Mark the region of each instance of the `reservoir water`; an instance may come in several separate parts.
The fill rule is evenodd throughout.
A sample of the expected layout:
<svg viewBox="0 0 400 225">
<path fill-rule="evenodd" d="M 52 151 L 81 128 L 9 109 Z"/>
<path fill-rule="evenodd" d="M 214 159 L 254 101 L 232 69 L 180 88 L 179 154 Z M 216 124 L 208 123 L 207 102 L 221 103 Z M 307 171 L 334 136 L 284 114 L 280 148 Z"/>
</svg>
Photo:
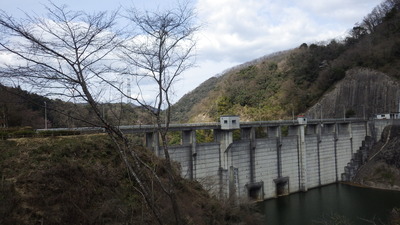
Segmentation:
<svg viewBox="0 0 400 225">
<path fill-rule="evenodd" d="M 354 225 L 372 224 L 366 220 L 375 221 L 376 224 L 386 224 L 392 209 L 396 207 L 400 208 L 400 192 L 396 191 L 390 191 L 356 187 L 343 184 L 334 184 L 318 188 L 312 189 L 307 192 L 298 193 L 269 200 L 259 203 L 260 210 L 266 217 L 266 225 L 302 225 L 323 224 L 320 222 L 333 217 L 344 217 Z"/>
</svg>

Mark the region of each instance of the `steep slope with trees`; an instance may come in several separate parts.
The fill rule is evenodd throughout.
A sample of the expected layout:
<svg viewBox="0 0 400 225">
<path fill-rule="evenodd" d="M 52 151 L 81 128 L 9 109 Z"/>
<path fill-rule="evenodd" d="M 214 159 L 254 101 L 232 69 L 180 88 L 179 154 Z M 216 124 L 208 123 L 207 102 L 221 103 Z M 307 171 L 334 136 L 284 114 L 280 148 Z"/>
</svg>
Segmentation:
<svg viewBox="0 0 400 225">
<path fill-rule="evenodd" d="M 219 78 L 210 86 L 208 80 L 197 89 L 202 91 L 201 95 L 206 97 L 198 100 L 192 97 L 196 95 L 196 90 L 185 96 L 175 105 L 175 110 L 179 111 L 180 115 L 185 114 L 182 118 L 188 118 L 188 121 L 215 121 L 220 116 L 226 114 L 235 114 L 240 115 L 242 120 L 266 120 L 290 118 L 294 115 L 305 113 L 314 105 L 319 102 L 321 98 L 332 90 L 334 86 L 346 76 L 346 72 L 358 68 L 362 68 L 375 71 L 379 74 L 387 74 L 394 82 L 398 82 L 400 78 L 400 57 L 399 53 L 400 39 L 400 3 L 396 0 L 387 0 L 379 5 L 358 24 L 350 30 L 348 36 L 342 40 L 332 40 L 325 43 L 309 44 L 303 43 L 298 48 L 282 53 L 277 57 L 268 57 L 248 63 L 236 69 L 230 70 Z M 372 102 L 364 100 L 356 103 L 358 107 L 364 105 L 366 116 L 375 113 L 378 108 L 392 110 L 392 101 L 382 107 L 381 102 Z M 334 111 L 343 112 L 343 105 L 347 102 L 339 102 Z M 348 115 L 363 117 L 362 110 L 357 109 L 356 114 L 348 111 Z M 340 114 L 327 111 L 323 111 L 324 115 L 337 116 Z M 187 108 L 187 103 L 191 99 L 196 101 L 191 108 Z M 390 98 L 398 99 L 394 92 Z M 346 111 L 357 107 L 345 107 Z M 207 94 L 202 92 L 209 89 Z"/>
</svg>

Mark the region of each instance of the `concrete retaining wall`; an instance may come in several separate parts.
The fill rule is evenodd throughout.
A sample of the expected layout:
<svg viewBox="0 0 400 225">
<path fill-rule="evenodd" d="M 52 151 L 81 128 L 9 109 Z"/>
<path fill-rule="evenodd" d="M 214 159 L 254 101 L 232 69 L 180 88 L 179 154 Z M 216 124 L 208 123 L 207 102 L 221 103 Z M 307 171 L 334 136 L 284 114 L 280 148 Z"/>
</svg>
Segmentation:
<svg viewBox="0 0 400 225">
<path fill-rule="evenodd" d="M 219 163 L 219 152 L 220 148 L 218 143 L 211 143 L 209 144 L 198 144 L 197 149 L 197 153 L 195 163 L 195 174 L 194 178 L 199 179 L 203 178 L 207 178 L 211 176 L 216 176 L 218 175 Z"/>
<path fill-rule="evenodd" d="M 266 139 L 258 139 L 256 144 L 255 155 L 255 179 L 259 181 L 264 181 L 264 192 L 265 196 L 276 196 L 275 184 L 274 179 L 276 179 L 278 174 L 278 167 L 277 142 L 278 142 L 277 138 L 268 138 Z"/>
<path fill-rule="evenodd" d="M 319 159 L 318 136 L 316 135 L 308 135 L 310 136 L 306 136 L 306 154 L 307 162 L 307 182 L 308 188 L 312 188 L 320 186 L 320 170 Z"/>
<path fill-rule="evenodd" d="M 228 154 L 228 167 L 230 170 L 237 169 L 237 174 L 232 183 L 237 192 L 238 197 L 247 196 L 247 190 L 245 185 L 250 182 L 251 171 L 250 162 L 250 141 L 240 141 L 233 144 Z"/>
<path fill-rule="evenodd" d="M 216 138 L 216 143 L 197 144 L 193 143 L 170 148 L 171 158 L 181 164 L 182 176 L 189 179 L 195 179 L 202 183 L 206 188 L 216 195 L 244 197 L 250 197 L 260 199 L 274 198 L 279 194 L 286 194 L 303 191 L 320 186 L 341 181 L 345 168 L 351 160 L 354 154 L 361 145 L 367 134 L 377 134 L 387 125 L 387 121 L 379 122 L 377 128 L 365 121 L 355 122 L 342 121 L 337 123 L 304 125 L 297 125 L 289 126 L 288 136 L 283 137 L 280 132 L 281 128 L 277 126 L 263 128 L 268 132 L 268 136 L 263 138 L 255 138 L 253 127 L 243 129 L 242 140 L 235 141 L 230 137 L 231 131 L 214 130 Z M 301 128 L 305 130 L 305 134 L 301 132 Z M 373 132 L 369 129 L 373 127 Z"/>
<path fill-rule="evenodd" d="M 299 162 L 297 144 L 298 146 L 297 137 L 298 136 L 292 136 L 290 137 L 282 137 L 281 144 L 282 144 L 281 148 L 281 152 L 282 158 L 281 156 L 282 172 L 282 177 L 289 177 L 289 192 L 295 192 L 299 191 Z"/>
<path fill-rule="evenodd" d="M 173 146 L 169 147 L 169 153 L 171 158 L 175 161 L 179 162 L 181 167 L 181 174 L 184 178 L 189 179 L 191 175 L 191 153 L 191 146 L 189 145 L 185 145 L 183 146 Z"/>
<path fill-rule="evenodd" d="M 320 155 L 320 169 L 321 185 L 336 182 L 336 171 L 335 152 L 335 138 L 333 134 L 327 134 L 321 136 L 321 142 L 319 143 Z"/>
</svg>

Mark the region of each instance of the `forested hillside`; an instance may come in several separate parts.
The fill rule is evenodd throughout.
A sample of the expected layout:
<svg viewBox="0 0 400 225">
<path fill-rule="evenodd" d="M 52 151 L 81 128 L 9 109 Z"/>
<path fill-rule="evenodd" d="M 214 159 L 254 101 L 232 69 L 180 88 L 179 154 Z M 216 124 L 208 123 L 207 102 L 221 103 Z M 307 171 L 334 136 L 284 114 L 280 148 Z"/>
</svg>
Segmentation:
<svg viewBox="0 0 400 225">
<path fill-rule="evenodd" d="M 346 101 L 346 93 L 337 93 L 342 89 L 334 87 L 351 71 L 371 71 L 378 76 L 375 80 L 388 76 L 391 83 L 398 83 L 400 79 L 400 21 L 399 0 L 387 0 L 378 6 L 359 23 L 349 30 L 347 37 L 339 40 L 330 40 L 323 43 L 299 43 L 299 47 L 265 56 L 227 70 L 221 75 L 211 78 L 183 97 L 173 106 L 172 115 L 172 120 L 179 123 L 190 122 L 215 121 L 222 115 L 233 114 L 240 115 L 242 120 L 272 120 L 290 118 L 294 115 L 305 113 L 316 118 L 320 114 L 326 116 L 369 116 L 374 113 L 398 109 L 398 93 L 381 92 L 377 93 L 361 93 L 367 96 L 376 95 L 385 96 L 389 93 L 391 101 L 382 102 L 378 98 L 371 102 L 369 98 L 364 98 L 351 104 Z M 0 127 L 27 126 L 44 129 L 45 109 L 46 104 L 48 127 L 69 127 L 92 126 L 98 123 L 88 105 L 69 103 L 58 100 L 50 99 L 15 88 L 0 86 Z M 146 114 L 139 108 L 129 104 L 106 103 L 102 105 L 102 115 L 111 119 L 113 124 L 142 124 L 151 123 Z M 326 99 L 334 99 L 330 94 L 336 89 L 335 95 L 341 97 L 335 100 L 335 109 Z M 355 76 L 362 81 L 364 75 Z M 347 85 L 347 89 L 354 88 Z M 360 83 L 356 80 L 352 83 Z"/>
<path fill-rule="evenodd" d="M 70 128 L 72 127 L 95 126 L 100 122 L 97 121 L 93 111 L 88 104 L 84 104 L 67 102 L 57 99 L 50 99 L 43 96 L 25 91 L 18 87 L 17 88 L 7 87 L 0 84 L 0 127 L 21 127 L 28 126 L 34 128 L 45 128 L 45 117 L 47 117 L 47 124 L 48 128 L 66 127 Z M 124 124 L 132 124 L 141 123 L 146 124 L 151 122 L 143 109 L 132 104 L 120 103 L 105 103 L 101 106 L 103 116 L 109 120 L 113 124 L 117 125 Z"/>
<path fill-rule="evenodd" d="M 231 70 L 219 77 L 214 77 L 205 82 L 196 89 L 182 98 L 174 107 L 175 113 L 173 118 L 177 121 L 215 121 L 219 116 L 229 114 L 236 114 L 241 116 L 241 120 L 271 120 L 288 118 L 294 115 L 305 113 L 323 97 L 333 89 L 336 83 L 342 80 L 346 76 L 346 72 L 353 69 L 362 68 L 392 77 L 394 82 L 398 82 L 400 78 L 400 20 L 400 1 L 387 0 L 378 6 L 359 23 L 354 26 L 348 33 L 347 37 L 341 40 L 331 40 L 324 43 L 303 44 L 299 43 L 299 47 L 294 49 L 250 62 Z M 364 113 L 368 115 L 375 113 L 378 107 L 369 102 L 357 102 L 358 105 L 371 104 Z M 346 116 L 363 116 L 360 113 L 356 115 L 352 107 L 345 107 Z M 336 104 L 343 111 L 344 102 Z M 382 108 L 392 109 L 392 106 L 378 106 Z M 398 95 L 392 98 L 397 99 Z"/>
<path fill-rule="evenodd" d="M 50 102 L 50 100 L 42 96 L 35 94 L 30 94 L 20 88 L 14 88 L 6 87 L 0 84 L 0 127 L 8 127 L 25 126 L 29 126 L 37 128 L 43 128 L 44 126 L 45 102 Z"/>
</svg>

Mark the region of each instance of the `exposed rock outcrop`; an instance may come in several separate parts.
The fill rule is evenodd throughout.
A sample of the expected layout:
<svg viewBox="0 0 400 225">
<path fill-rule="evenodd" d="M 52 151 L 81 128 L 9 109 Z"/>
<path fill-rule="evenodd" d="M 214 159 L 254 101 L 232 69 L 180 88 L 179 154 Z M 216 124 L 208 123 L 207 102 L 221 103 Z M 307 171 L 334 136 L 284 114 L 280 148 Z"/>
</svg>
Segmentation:
<svg viewBox="0 0 400 225">
<path fill-rule="evenodd" d="M 341 118 L 345 116 L 364 117 L 369 117 L 376 113 L 394 112 L 399 111 L 400 91 L 400 82 L 383 73 L 367 69 L 359 68 L 350 70 L 346 73 L 346 77 L 335 85 L 333 89 L 322 97 L 319 102 L 309 109 L 306 114 L 310 118 L 320 118 L 322 109 L 322 118 Z"/>
</svg>

